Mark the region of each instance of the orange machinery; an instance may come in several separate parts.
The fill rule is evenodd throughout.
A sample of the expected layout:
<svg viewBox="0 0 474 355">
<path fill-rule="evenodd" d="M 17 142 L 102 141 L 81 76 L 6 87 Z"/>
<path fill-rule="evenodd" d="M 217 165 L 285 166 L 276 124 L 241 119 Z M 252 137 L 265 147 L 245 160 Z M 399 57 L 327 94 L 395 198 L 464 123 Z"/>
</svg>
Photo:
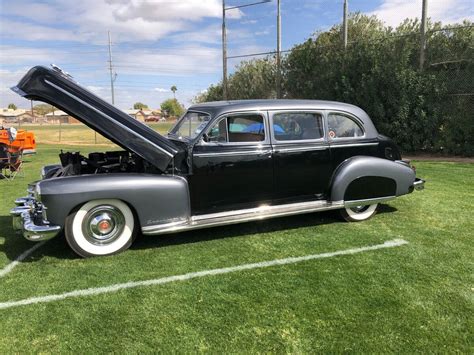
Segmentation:
<svg viewBox="0 0 474 355">
<path fill-rule="evenodd" d="M 0 144 L 4 144 L 8 146 L 13 150 L 17 151 L 18 150 L 22 150 L 24 154 L 32 154 L 36 153 L 36 143 L 34 133 L 29 131 L 23 130 L 21 129 L 17 131 L 16 139 L 11 143 L 9 139 L 9 134 L 6 128 L 0 127 Z"/>
</svg>

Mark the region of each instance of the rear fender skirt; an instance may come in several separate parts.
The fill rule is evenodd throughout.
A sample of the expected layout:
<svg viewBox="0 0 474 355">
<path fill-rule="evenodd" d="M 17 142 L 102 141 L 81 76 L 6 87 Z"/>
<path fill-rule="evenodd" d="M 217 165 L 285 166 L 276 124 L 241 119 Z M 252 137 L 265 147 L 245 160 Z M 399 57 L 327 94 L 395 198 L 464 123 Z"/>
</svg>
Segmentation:
<svg viewBox="0 0 474 355">
<path fill-rule="evenodd" d="M 87 175 L 63 177 L 39 181 L 40 198 L 46 209 L 47 217 L 50 222 L 56 225 L 64 226 L 65 218 L 74 208 L 92 200 L 101 199 L 116 199 L 124 201 L 135 210 L 141 227 L 152 225 L 171 223 L 190 220 L 190 204 L 187 180 L 177 176 L 142 174 L 104 174 L 102 175 Z"/>
<path fill-rule="evenodd" d="M 408 166 L 400 161 L 392 161 L 375 157 L 367 156 L 357 156 L 348 159 L 341 163 L 334 173 L 331 182 L 330 191 L 331 201 L 343 201 L 347 202 L 352 201 L 378 199 L 378 198 L 399 196 L 410 193 L 412 191 L 411 187 L 415 180 L 415 172 Z"/>
</svg>

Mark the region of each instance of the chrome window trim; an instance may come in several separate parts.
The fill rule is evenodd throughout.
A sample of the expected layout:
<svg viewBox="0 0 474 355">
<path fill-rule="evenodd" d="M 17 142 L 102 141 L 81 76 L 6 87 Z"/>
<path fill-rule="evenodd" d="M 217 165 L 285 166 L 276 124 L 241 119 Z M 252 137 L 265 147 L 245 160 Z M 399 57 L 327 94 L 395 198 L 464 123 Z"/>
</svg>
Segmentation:
<svg viewBox="0 0 474 355">
<path fill-rule="evenodd" d="M 273 145 L 296 144 L 307 143 L 311 143 L 326 142 L 326 124 L 325 119 L 324 110 L 320 110 L 316 109 L 312 110 L 310 109 L 304 110 L 306 109 L 280 109 L 276 110 L 268 110 L 270 127 L 272 143 Z M 323 137 L 316 139 L 292 140 L 281 141 L 276 139 L 274 132 L 273 125 L 273 118 L 275 114 L 282 113 L 293 113 L 291 112 L 298 113 L 315 113 L 321 116 L 322 123 Z"/>
<path fill-rule="evenodd" d="M 246 145 L 251 146 L 267 144 L 271 143 L 270 136 L 268 130 L 268 116 L 265 110 L 259 110 L 257 111 L 242 111 L 228 112 L 220 115 L 210 122 L 206 128 L 201 132 L 196 145 L 199 146 L 227 146 L 225 147 L 234 146 L 244 146 Z M 216 124 L 222 120 L 232 116 L 237 116 L 240 115 L 260 115 L 263 119 L 265 138 L 263 141 L 235 142 L 204 142 L 202 138 L 202 134 L 207 134 L 212 128 Z M 228 131 L 227 129 L 227 141 L 228 139 Z"/>
<path fill-rule="evenodd" d="M 188 112 L 201 114 L 208 115 L 210 118 L 209 122 L 213 121 L 212 120 L 212 116 L 211 113 L 203 111 L 195 110 L 187 110 L 175 123 L 168 131 L 167 134 L 169 133 L 173 134 L 175 133 L 171 133 L 174 128 L 178 125 L 183 118 Z M 196 139 L 202 135 L 202 130 L 195 138 L 191 139 L 191 141 L 195 140 Z"/>
<path fill-rule="evenodd" d="M 328 138 L 329 142 L 333 141 L 348 140 L 352 140 L 365 139 L 366 137 L 366 131 L 363 126 L 365 126 L 364 125 L 363 121 L 356 116 L 345 111 L 329 110 L 327 110 L 326 115 Z M 344 116 L 346 116 L 358 125 L 361 130 L 362 130 L 363 134 L 362 136 L 352 137 L 339 137 L 331 138 L 329 135 L 329 124 L 328 122 L 330 113 L 331 114 L 338 114 Z"/>
<path fill-rule="evenodd" d="M 161 147 L 152 142 L 144 137 L 138 134 L 137 133 L 121 123 L 113 119 L 108 115 L 102 112 L 83 100 L 76 96 L 70 93 L 53 83 L 46 79 L 45 78 L 45 83 L 46 83 L 70 97 L 78 101 L 85 106 L 106 118 L 111 119 L 118 125 L 122 128 L 143 140 L 147 142 L 151 145 L 157 148 L 171 158 L 175 157 L 174 155 L 165 150 Z"/>
</svg>

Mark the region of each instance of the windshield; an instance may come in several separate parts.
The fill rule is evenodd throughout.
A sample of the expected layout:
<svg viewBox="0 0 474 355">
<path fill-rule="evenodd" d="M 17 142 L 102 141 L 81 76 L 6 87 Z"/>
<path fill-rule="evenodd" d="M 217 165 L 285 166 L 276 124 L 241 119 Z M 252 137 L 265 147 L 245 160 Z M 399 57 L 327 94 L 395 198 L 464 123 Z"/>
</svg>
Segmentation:
<svg viewBox="0 0 474 355">
<path fill-rule="evenodd" d="M 175 135 L 181 138 L 185 138 L 191 140 L 197 137 L 201 131 L 205 128 L 210 119 L 210 115 L 205 113 L 188 111 L 177 123 L 169 132 L 170 134 Z"/>
</svg>

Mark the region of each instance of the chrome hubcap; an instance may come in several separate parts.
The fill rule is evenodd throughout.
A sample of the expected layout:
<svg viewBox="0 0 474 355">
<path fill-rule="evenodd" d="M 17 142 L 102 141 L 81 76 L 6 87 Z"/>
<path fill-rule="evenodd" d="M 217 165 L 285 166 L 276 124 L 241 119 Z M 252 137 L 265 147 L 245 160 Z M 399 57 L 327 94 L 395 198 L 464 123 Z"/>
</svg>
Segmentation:
<svg viewBox="0 0 474 355">
<path fill-rule="evenodd" d="M 366 211 L 370 206 L 371 205 L 360 205 L 362 206 L 357 206 L 349 208 L 354 212 L 357 213 L 361 213 Z"/>
<path fill-rule="evenodd" d="M 83 221 L 82 226 L 83 233 L 86 239 L 91 243 L 97 245 L 104 245 L 109 244 L 116 240 L 122 234 L 125 224 L 125 220 L 123 215 L 118 209 L 113 206 L 105 205 L 100 206 L 96 206 L 87 213 Z"/>
</svg>

